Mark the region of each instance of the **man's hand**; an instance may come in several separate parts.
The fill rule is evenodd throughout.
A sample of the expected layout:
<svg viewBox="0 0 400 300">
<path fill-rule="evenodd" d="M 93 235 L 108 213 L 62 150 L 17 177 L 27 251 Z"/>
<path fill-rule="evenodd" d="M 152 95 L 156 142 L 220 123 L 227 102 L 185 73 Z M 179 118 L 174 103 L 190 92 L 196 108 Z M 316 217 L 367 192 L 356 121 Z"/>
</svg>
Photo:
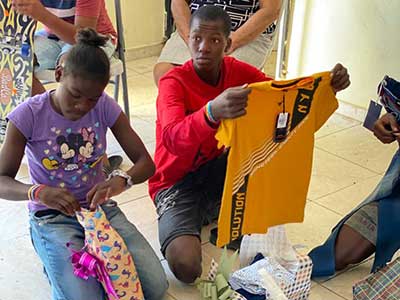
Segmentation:
<svg viewBox="0 0 400 300">
<path fill-rule="evenodd" d="M 55 209 L 67 215 L 74 216 L 76 211 L 80 211 L 80 207 L 79 203 L 71 193 L 67 189 L 57 188 L 47 186 L 39 192 L 39 196 L 40 202 L 50 208 Z"/>
<path fill-rule="evenodd" d="M 345 67 L 339 63 L 334 66 L 331 72 L 331 85 L 335 93 L 336 93 L 347 88 L 350 84 L 350 77 Z"/>
<path fill-rule="evenodd" d="M 40 21 L 43 11 L 46 10 L 39 0 L 12 0 L 12 3 L 13 7 L 18 13 L 26 15 L 36 20 Z"/>
<path fill-rule="evenodd" d="M 245 115 L 246 111 L 248 96 L 252 90 L 246 85 L 241 86 L 229 88 L 227 89 L 213 100 L 211 103 L 212 114 L 216 120 L 231 119 L 239 117 Z"/>
<path fill-rule="evenodd" d="M 97 206 L 102 204 L 107 201 L 112 197 L 118 195 L 124 191 L 126 187 L 126 179 L 119 176 L 115 176 L 109 180 L 105 181 L 94 186 L 87 194 L 87 201 L 90 205 L 90 210 L 95 210 Z"/>
<path fill-rule="evenodd" d="M 373 130 L 375 136 L 383 143 L 387 144 L 391 143 L 400 137 L 400 127 L 397 123 L 396 119 L 395 118 L 392 114 L 388 113 L 387 113 L 375 122 Z"/>
</svg>

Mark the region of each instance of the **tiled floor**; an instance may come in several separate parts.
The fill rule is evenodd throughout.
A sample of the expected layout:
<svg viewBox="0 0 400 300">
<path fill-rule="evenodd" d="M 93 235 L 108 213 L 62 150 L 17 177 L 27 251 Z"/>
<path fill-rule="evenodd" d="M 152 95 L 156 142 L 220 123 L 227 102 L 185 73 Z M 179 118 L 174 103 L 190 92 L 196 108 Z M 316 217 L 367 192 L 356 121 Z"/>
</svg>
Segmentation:
<svg viewBox="0 0 400 300">
<path fill-rule="evenodd" d="M 382 145 L 356 121 L 335 114 L 316 135 L 313 170 L 306 211 L 305 223 L 301 224 L 291 224 L 287 226 L 288 234 L 293 244 L 301 244 L 308 250 L 324 241 L 333 225 L 347 212 L 370 193 L 383 174 L 397 146 L 393 145 Z M 41 265 L 30 244 L 25 203 L 0 202 L 0 300 L 22 299 L 39 300 L 50 299 L 48 284 L 41 270 Z M 147 184 L 145 183 L 134 187 L 117 198 L 123 210 L 131 221 L 139 228 L 152 245 L 162 261 L 169 278 L 170 286 L 166 300 L 176 300 L 200 299 L 194 286 L 183 285 L 174 278 L 160 252 L 157 231 L 156 215 L 150 199 L 147 194 Z M 141 137 L 149 151 L 153 152 L 155 143 L 154 132 L 156 88 L 153 83 L 151 70 L 156 58 L 152 57 L 128 63 L 129 87 L 133 127 Z M 310 300 L 329 300 L 352 299 L 351 288 L 353 283 L 367 275 L 372 261 L 368 261 L 341 273 L 334 278 L 313 283 Z M 208 243 L 208 227 L 203 233 L 203 252 L 204 270 L 208 266 L 212 258 L 219 258 L 220 250 Z M 17 178 L 28 181 L 26 165 L 22 165 Z M 121 153 L 121 148 L 112 141 L 109 145 L 109 153 Z M 112 93 L 112 86 L 107 90 Z M 126 158 L 124 164 L 129 163 Z"/>
</svg>

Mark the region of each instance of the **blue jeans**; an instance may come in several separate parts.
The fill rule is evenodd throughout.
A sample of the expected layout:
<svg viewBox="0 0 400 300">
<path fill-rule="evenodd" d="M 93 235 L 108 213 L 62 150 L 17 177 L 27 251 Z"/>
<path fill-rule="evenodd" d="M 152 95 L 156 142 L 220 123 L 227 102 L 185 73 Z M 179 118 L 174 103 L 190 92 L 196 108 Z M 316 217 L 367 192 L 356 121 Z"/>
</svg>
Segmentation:
<svg viewBox="0 0 400 300">
<path fill-rule="evenodd" d="M 52 294 L 52 300 L 98 300 L 107 299 L 104 291 L 100 283 L 95 279 L 91 277 L 86 281 L 73 275 L 73 267 L 70 261 L 71 252 L 66 246 L 66 242 L 71 242 L 77 250 L 84 246 L 84 230 L 75 217 L 71 217 L 58 213 L 52 213 L 38 218 L 37 214 L 32 213 L 30 217 L 30 228 L 32 241 L 33 245 L 43 264 L 51 286 Z M 149 244 L 133 224 L 130 223 L 114 201 L 110 201 L 102 207 L 114 229 L 121 235 L 133 257 L 135 264 L 142 286 L 144 294 L 146 300 L 158 300 L 162 299 L 168 287 L 168 284 L 164 270 L 159 259 Z"/>
<path fill-rule="evenodd" d="M 73 46 L 55 37 L 51 37 L 46 30 L 42 29 L 35 32 L 34 41 L 34 51 L 37 61 L 38 65 L 35 67 L 35 71 L 54 70 L 58 64 L 61 56 L 68 52 Z M 110 38 L 102 48 L 105 52 L 109 60 L 115 52 L 116 48 Z"/>
</svg>

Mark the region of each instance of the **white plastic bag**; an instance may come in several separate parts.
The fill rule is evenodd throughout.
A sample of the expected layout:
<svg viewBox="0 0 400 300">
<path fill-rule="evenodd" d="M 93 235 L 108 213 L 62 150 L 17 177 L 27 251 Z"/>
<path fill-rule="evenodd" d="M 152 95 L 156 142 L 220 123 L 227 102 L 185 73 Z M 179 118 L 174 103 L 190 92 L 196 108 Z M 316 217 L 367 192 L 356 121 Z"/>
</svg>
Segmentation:
<svg viewBox="0 0 400 300">
<path fill-rule="evenodd" d="M 260 253 L 265 257 L 270 257 L 276 260 L 284 267 L 290 271 L 296 271 L 292 269 L 297 266 L 297 253 L 292 246 L 288 239 L 283 225 L 273 227 L 269 228 L 268 233 L 264 234 L 257 234 L 245 235 L 242 240 L 240 250 L 240 263 L 241 267 L 248 266 L 257 254 Z"/>
</svg>

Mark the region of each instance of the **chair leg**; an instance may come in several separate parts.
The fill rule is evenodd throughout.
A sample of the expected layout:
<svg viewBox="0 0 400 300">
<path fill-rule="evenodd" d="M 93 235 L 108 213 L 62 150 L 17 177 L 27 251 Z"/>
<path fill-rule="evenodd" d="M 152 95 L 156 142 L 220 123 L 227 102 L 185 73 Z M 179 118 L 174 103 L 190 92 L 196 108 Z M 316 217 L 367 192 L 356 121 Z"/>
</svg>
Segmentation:
<svg viewBox="0 0 400 300">
<path fill-rule="evenodd" d="M 127 116 L 129 121 L 130 121 L 130 117 L 129 100 L 128 89 L 127 76 L 126 69 L 124 65 L 124 72 L 121 74 L 122 78 L 123 97 L 124 107 L 125 113 Z"/>
<path fill-rule="evenodd" d="M 114 77 L 114 99 L 118 102 L 119 95 L 120 75 L 118 75 Z"/>
</svg>

